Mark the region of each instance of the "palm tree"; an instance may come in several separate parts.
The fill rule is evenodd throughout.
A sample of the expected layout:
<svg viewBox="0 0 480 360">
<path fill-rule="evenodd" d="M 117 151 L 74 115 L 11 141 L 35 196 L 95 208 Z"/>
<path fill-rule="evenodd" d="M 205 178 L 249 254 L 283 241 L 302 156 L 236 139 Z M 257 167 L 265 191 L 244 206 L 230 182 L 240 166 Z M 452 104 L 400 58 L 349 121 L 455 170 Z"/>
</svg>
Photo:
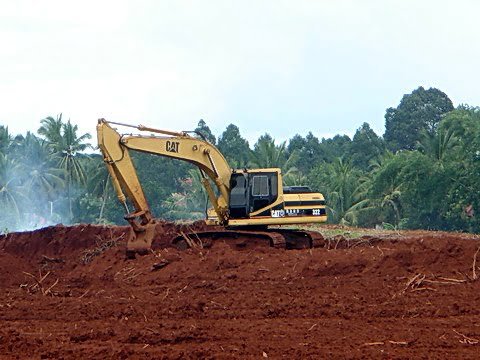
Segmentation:
<svg viewBox="0 0 480 360">
<path fill-rule="evenodd" d="M 448 128 L 440 127 L 437 132 L 433 135 L 426 132 L 423 133 L 418 145 L 419 150 L 425 154 L 433 159 L 442 167 L 446 157 L 452 152 L 459 144 L 457 137 L 455 135 L 455 129 L 452 127 Z"/>
<path fill-rule="evenodd" d="M 13 140 L 10 134 L 9 135 L 8 127 L 0 126 L 0 153 L 6 154 L 7 151 L 11 144 Z"/>
<path fill-rule="evenodd" d="M 43 136 L 49 143 L 52 147 L 54 153 L 61 151 L 60 147 L 62 135 L 61 135 L 63 123 L 62 118 L 62 114 L 59 114 L 56 119 L 52 117 L 48 117 L 41 120 L 41 127 L 37 130 L 38 134 Z"/>
<path fill-rule="evenodd" d="M 19 163 L 10 158 L 6 155 L 0 153 L 0 207 L 2 210 L 0 217 L 4 218 L 4 223 L 13 226 L 20 218 L 20 210 L 19 201 L 23 196 L 20 185 L 20 180 L 18 175 L 21 171 Z"/>
<path fill-rule="evenodd" d="M 62 178 L 64 174 L 63 170 L 56 167 L 53 161 L 49 146 L 45 141 L 38 138 L 29 132 L 19 146 L 21 157 L 24 180 L 24 187 L 32 205 L 36 205 L 39 210 L 45 210 L 47 202 L 53 202 L 61 190 L 63 190 L 65 183 Z"/>
<path fill-rule="evenodd" d="M 283 175 L 283 181 L 284 185 L 289 186 L 299 186 L 303 185 L 308 184 L 308 178 L 300 171 L 295 167 L 291 167 L 287 173 Z"/>
<path fill-rule="evenodd" d="M 92 136 L 87 133 L 77 137 L 78 125 L 72 125 L 69 119 L 67 123 L 62 125 L 61 151 L 60 158 L 61 159 L 59 164 L 66 174 L 67 194 L 69 202 L 69 211 L 70 219 L 73 219 L 72 201 L 71 194 L 71 187 L 72 183 L 78 183 L 85 186 L 85 172 L 77 154 L 80 151 L 86 150 L 90 145 L 84 142 Z"/>
<path fill-rule="evenodd" d="M 257 168 L 269 168 L 274 167 L 281 168 L 285 178 L 290 173 L 299 172 L 294 165 L 299 158 L 298 151 L 296 150 L 289 154 L 287 152 L 286 142 L 282 142 L 280 145 L 276 145 L 274 140 L 270 135 L 266 134 L 259 138 L 257 142 L 254 146 L 254 150 L 251 154 L 250 166 Z"/>
<path fill-rule="evenodd" d="M 114 193 L 110 175 L 107 170 L 101 159 L 92 158 L 90 161 L 86 162 L 85 166 L 86 182 L 86 187 L 87 193 L 101 199 L 101 204 L 97 221 L 101 222 L 105 220 L 104 215 L 105 206 L 108 198 L 110 198 L 111 194 Z"/>
<path fill-rule="evenodd" d="M 333 222 L 349 225 L 358 225 L 359 215 L 369 206 L 369 200 L 367 197 L 367 183 L 359 171 L 354 168 L 349 161 L 345 161 L 341 158 L 336 158 L 332 164 L 325 164 L 316 171 L 323 172 L 323 191 L 325 192 L 327 207 L 330 213 L 330 217 Z"/>
<path fill-rule="evenodd" d="M 85 173 L 78 153 L 87 149 L 90 145 L 84 142 L 92 137 L 87 133 L 80 136 L 77 135 L 78 129 L 78 125 L 72 125 L 69 119 L 66 124 L 62 122 L 62 116 L 61 114 L 55 119 L 51 117 L 46 118 L 41 121 L 42 125 L 37 132 L 45 137 L 49 144 L 54 155 L 58 160 L 58 167 L 64 171 L 67 190 L 67 195 L 69 203 L 69 212 L 70 220 L 73 220 L 73 215 L 71 191 L 72 184 L 77 183 L 83 185 L 86 183 Z"/>
<path fill-rule="evenodd" d="M 396 228 L 401 220 L 401 205 L 402 187 L 403 185 L 396 171 L 390 172 L 388 169 L 391 164 L 395 161 L 395 156 L 391 151 L 386 151 L 384 154 L 370 163 L 370 168 L 371 170 L 366 177 L 366 183 L 368 183 L 366 190 L 369 195 L 370 200 L 369 207 L 372 209 L 376 209 L 388 222 L 392 220 Z M 391 213 L 389 215 L 389 208 L 393 213 L 393 220 Z"/>
</svg>

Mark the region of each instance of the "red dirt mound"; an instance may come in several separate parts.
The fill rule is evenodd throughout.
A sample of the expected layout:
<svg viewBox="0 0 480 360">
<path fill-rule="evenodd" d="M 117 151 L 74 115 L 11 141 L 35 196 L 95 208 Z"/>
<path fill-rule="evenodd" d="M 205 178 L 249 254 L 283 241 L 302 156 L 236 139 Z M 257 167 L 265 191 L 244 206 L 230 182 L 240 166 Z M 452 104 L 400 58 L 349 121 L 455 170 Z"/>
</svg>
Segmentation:
<svg viewBox="0 0 480 360">
<path fill-rule="evenodd" d="M 169 247 L 168 240 L 181 231 L 204 230 L 202 223 L 180 226 L 160 221 L 152 254 L 132 260 L 125 260 L 125 238 L 129 228 L 87 225 L 50 227 L 32 232 L 9 234 L 0 238 L 0 358 L 229 358 L 366 358 L 375 357 L 398 358 L 477 358 L 480 350 L 480 286 L 477 253 L 480 243 L 474 236 L 429 232 L 407 232 L 368 236 L 356 240 L 328 239 L 323 248 L 288 251 L 264 247 L 238 249 L 219 238 L 209 249 L 198 248 L 182 251 Z"/>
</svg>

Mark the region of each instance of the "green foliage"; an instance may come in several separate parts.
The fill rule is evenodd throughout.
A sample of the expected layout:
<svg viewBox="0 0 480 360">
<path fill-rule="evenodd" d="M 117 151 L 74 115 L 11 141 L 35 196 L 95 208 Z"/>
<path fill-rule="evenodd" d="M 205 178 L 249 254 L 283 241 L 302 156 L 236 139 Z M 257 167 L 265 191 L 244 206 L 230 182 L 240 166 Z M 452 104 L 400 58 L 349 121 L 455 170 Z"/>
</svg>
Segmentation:
<svg viewBox="0 0 480 360">
<path fill-rule="evenodd" d="M 349 161 L 345 161 L 341 158 L 337 158 L 333 163 L 323 163 L 314 168 L 310 175 L 312 187 L 325 195 L 328 206 L 330 222 L 339 223 L 349 225 L 358 225 L 361 212 L 368 206 L 368 199 L 362 197 L 363 191 L 362 172 L 354 168 Z"/>
<path fill-rule="evenodd" d="M 191 220 L 197 220 L 205 217 L 205 213 L 207 204 L 207 195 L 201 181 L 202 181 L 200 173 L 197 169 L 190 169 L 187 178 L 181 180 L 181 185 L 182 189 L 181 192 L 174 192 L 163 202 L 163 206 L 167 209 L 163 216 L 167 219 L 172 220 L 186 219 Z"/>
<path fill-rule="evenodd" d="M 370 191 L 371 197 L 376 200 L 377 207 L 387 207 L 390 212 L 386 217 L 380 220 L 398 225 L 403 217 L 402 214 L 407 214 L 409 219 L 403 222 L 409 228 L 419 228 L 442 229 L 447 225 L 444 215 L 445 211 L 445 199 L 448 189 L 452 182 L 451 177 L 454 172 L 452 167 L 433 162 L 430 157 L 417 151 L 400 153 L 386 162 L 375 174 Z"/>
<path fill-rule="evenodd" d="M 426 91 L 423 87 L 419 87 L 410 94 L 404 95 L 400 103 L 397 108 L 388 108 L 385 115 L 385 125 L 386 129 L 384 137 L 388 146 L 392 151 L 405 150 L 415 150 L 417 143 L 420 139 L 421 133 L 426 132 L 432 136 L 435 134 L 439 123 L 443 116 L 454 109 L 452 102 L 445 93 L 435 88 L 431 88 Z"/>
<path fill-rule="evenodd" d="M 368 171 L 371 161 L 380 157 L 385 151 L 385 145 L 383 141 L 370 127 L 368 123 L 364 123 L 356 132 L 353 138 L 350 148 L 350 156 L 353 166 L 354 166 L 364 171 Z"/>
<path fill-rule="evenodd" d="M 44 137 L 50 148 L 52 156 L 56 159 L 58 168 L 62 170 L 65 175 L 65 180 L 67 191 L 67 195 L 69 206 L 69 222 L 73 221 L 73 200 L 72 193 L 76 190 L 71 187 L 77 185 L 84 186 L 86 182 L 85 173 L 82 163 L 79 159 L 83 156 L 80 152 L 86 150 L 90 145 L 84 142 L 92 137 L 88 133 L 77 136 L 78 126 L 71 124 L 69 119 L 65 124 L 62 120 L 62 113 L 55 119 L 49 116 L 41 121 L 42 126 L 38 129 L 38 133 Z"/>
<path fill-rule="evenodd" d="M 161 203 L 173 193 L 181 192 L 182 179 L 188 178 L 188 171 L 191 169 L 196 169 L 194 166 L 184 161 L 166 158 L 150 154 L 132 152 L 132 158 L 145 194 L 152 212 L 155 217 L 164 217 L 169 210 Z"/>
<path fill-rule="evenodd" d="M 13 140 L 8 130 L 8 127 L 2 126 L 0 124 L 0 153 L 5 154 L 8 149 L 10 146 Z"/>
<path fill-rule="evenodd" d="M 202 119 L 200 119 L 196 128 L 195 131 L 200 137 L 205 139 L 209 142 L 214 145 L 216 144 L 216 139 L 210 129 L 206 124 L 206 122 Z"/>
<path fill-rule="evenodd" d="M 455 151 L 450 159 L 449 166 L 453 169 L 451 175 L 452 184 L 448 190 L 445 201 L 446 213 L 446 218 L 448 222 L 448 228 L 456 230 L 480 231 L 480 220 L 478 216 L 480 215 L 480 183 L 478 180 L 480 176 L 480 109 L 463 105 L 445 117 L 444 125 L 450 129 L 454 129 L 455 135 L 458 139 L 458 144 Z M 467 215 L 466 208 L 471 207 L 472 211 Z"/>
<path fill-rule="evenodd" d="M 16 174 L 21 170 L 21 164 L 12 159 L 7 155 L 0 153 L 0 207 L 2 210 L 0 214 L 0 219 L 2 222 L 2 227 L 14 228 L 20 219 L 20 202 L 23 196 L 20 179 Z"/>
<path fill-rule="evenodd" d="M 321 144 L 321 148 L 323 153 L 323 157 L 325 161 L 330 163 L 334 161 L 338 158 L 347 158 L 347 154 L 350 154 L 351 144 L 351 140 L 349 136 L 345 135 L 336 135 L 332 138 L 326 139 L 322 139 Z"/>
<path fill-rule="evenodd" d="M 55 166 L 47 143 L 30 133 L 28 133 L 20 147 L 22 156 L 18 156 L 22 164 L 22 172 L 25 179 L 22 183 L 28 198 L 35 198 L 38 200 L 30 204 L 32 212 L 39 214 L 47 214 L 49 209 L 49 203 L 57 200 L 58 194 L 64 191 L 65 187 L 65 174 L 64 170 Z"/>
<path fill-rule="evenodd" d="M 305 138 L 297 134 L 289 142 L 287 149 L 287 153 L 291 155 L 295 153 L 295 161 L 293 165 L 303 174 L 310 172 L 315 165 L 322 161 L 326 160 L 323 147 L 317 137 L 315 137 L 310 131 Z"/>
<path fill-rule="evenodd" d="M 229 163 L 232 168 L 241 168 L 246 167 L 249 160 L 251 151 L 249 147 L 248 141 L 241 136 L 239 128 L 235 124 L 230 124 L 222 134 L 219 138 L 218 143 L 218 147 L 220 151 L 225 157 Z"/>
<path fill-rule="evenodd" d="M 282 142 L 280 145 L 276 145 L 274 139 L 268 134 L 263 134 L 255 144 L 253 152 L 251 153 L 250 166 L 253 168 L 268 168 L 277 167 L 282 169 L 284 174 L 285 174 L 294 167 L 294 163 L 297 161 L 298 155 L 297 150 L 289 154 L 286 148 L 286 142 Z"/>
<path fill-rule="evenodd" d="M 288 141 L 277 144 L 272 136 L 265 134 L 259 137 L 252 150 L 236 125 L 230 124 L 218 139 L 218 146 L 232 167 L 266 168 L 281 167 L 285 185 L 309 185 L 325 194 L 330 222 L 359 226 L 391 228 L 423 228 L 480 232 L 480 108 L 462 105 L 454 109 L 447 95 L 436 89 L 425 89 L 421 87 L 404 96 L 398 107 L 386 110 L 386 130 L 384 139 L 376 134 L 366 122 L 359 127 L 352 139 L 345 135 L 319 139 L 311 132 L 304 137 L 298 134 Z M 4 125 L 0 127 L 0 229 L 19 230 L 59 222 L 124 223 L 125 210 L 118 200 L 102 158 L 99 154 L 87 154 L 89 134 L 79 135 L 77 126 L 63 119 L 61 115 L 41 120 L 37 135 L 30 133 L 12 136 Z M 207 200 L 198 169 L 187 162 L 132 151 L 132 157 L 141 183 L 154 216 L 174 220 L 204 218 Z M 200 119 L 196 131 L 213 144 L 217 141 L 204 121 Z"/>
</svg>

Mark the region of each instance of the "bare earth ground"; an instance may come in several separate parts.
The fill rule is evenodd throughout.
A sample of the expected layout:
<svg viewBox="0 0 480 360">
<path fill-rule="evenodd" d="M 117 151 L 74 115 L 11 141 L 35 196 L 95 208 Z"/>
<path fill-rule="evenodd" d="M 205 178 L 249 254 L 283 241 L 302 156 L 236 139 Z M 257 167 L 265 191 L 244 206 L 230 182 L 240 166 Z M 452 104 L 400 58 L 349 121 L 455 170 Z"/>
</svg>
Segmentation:
<svg viewBox="0 0 480 360">
<path fill-rule="evenodd" d="M 210 248 L 181 250 L 166 246 L 169 236 L 179 231 L 178 226 L 164 222 L 158 226 L 159 234 L 153 254 L 126 261 L 124 254 L 125 227 L 107 227 L 88 225 L 50 227 L 32 232 L 10 234 L 0 238 L 0 359 L 31 358 L 113 358 L 164 358 L 168 359 L 203 358 L 429 358 L 480 358 L 480 280 L 474 280 L 480 273 L 480 258 L 474 263 L 480 243 L 475 236 L 435 232 L 376 233 L 347 241 L 340 236 L 325 242 L 325 247 L 302 250 L 280 250 L 257 245 L 238 249 L 219 239 Z"/>
</svg>

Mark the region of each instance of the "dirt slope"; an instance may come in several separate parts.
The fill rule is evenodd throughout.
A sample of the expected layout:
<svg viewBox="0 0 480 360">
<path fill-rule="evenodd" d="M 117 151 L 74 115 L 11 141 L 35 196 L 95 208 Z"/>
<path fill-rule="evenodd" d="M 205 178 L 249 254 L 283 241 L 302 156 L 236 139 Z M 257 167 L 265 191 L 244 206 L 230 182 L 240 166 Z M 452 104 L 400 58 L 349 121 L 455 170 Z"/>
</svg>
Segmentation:
<svg viewBox="0 0 480 360">
<path fill-rule="evenodd" d="M 331 239 L 324 248 L 285 251 L 261 246 L 240 250 L 219 239 L 211 248 L 180 251 L 168 246 L 168 239 L 180 230 L 174 224 L 160 223 L 153 254 L 126 261 L 124 244 L 127 228 L 80 225 L 73 227 L 56 226 L 25 233 L 13 233 L 0 238 L 0 359 L 29 358 L 175 358 L 345 358 L 478 358 L 480 351 L 480 281 L 472 279 L 480 270 L 473 271 L 473 260 L 480 243 L 475 237 L 456 234 L 424 232 L 406 232 L 366 237 L 353 241 Z M 191 228 L 202 229 L 200 223 Z"/>
</svg>

